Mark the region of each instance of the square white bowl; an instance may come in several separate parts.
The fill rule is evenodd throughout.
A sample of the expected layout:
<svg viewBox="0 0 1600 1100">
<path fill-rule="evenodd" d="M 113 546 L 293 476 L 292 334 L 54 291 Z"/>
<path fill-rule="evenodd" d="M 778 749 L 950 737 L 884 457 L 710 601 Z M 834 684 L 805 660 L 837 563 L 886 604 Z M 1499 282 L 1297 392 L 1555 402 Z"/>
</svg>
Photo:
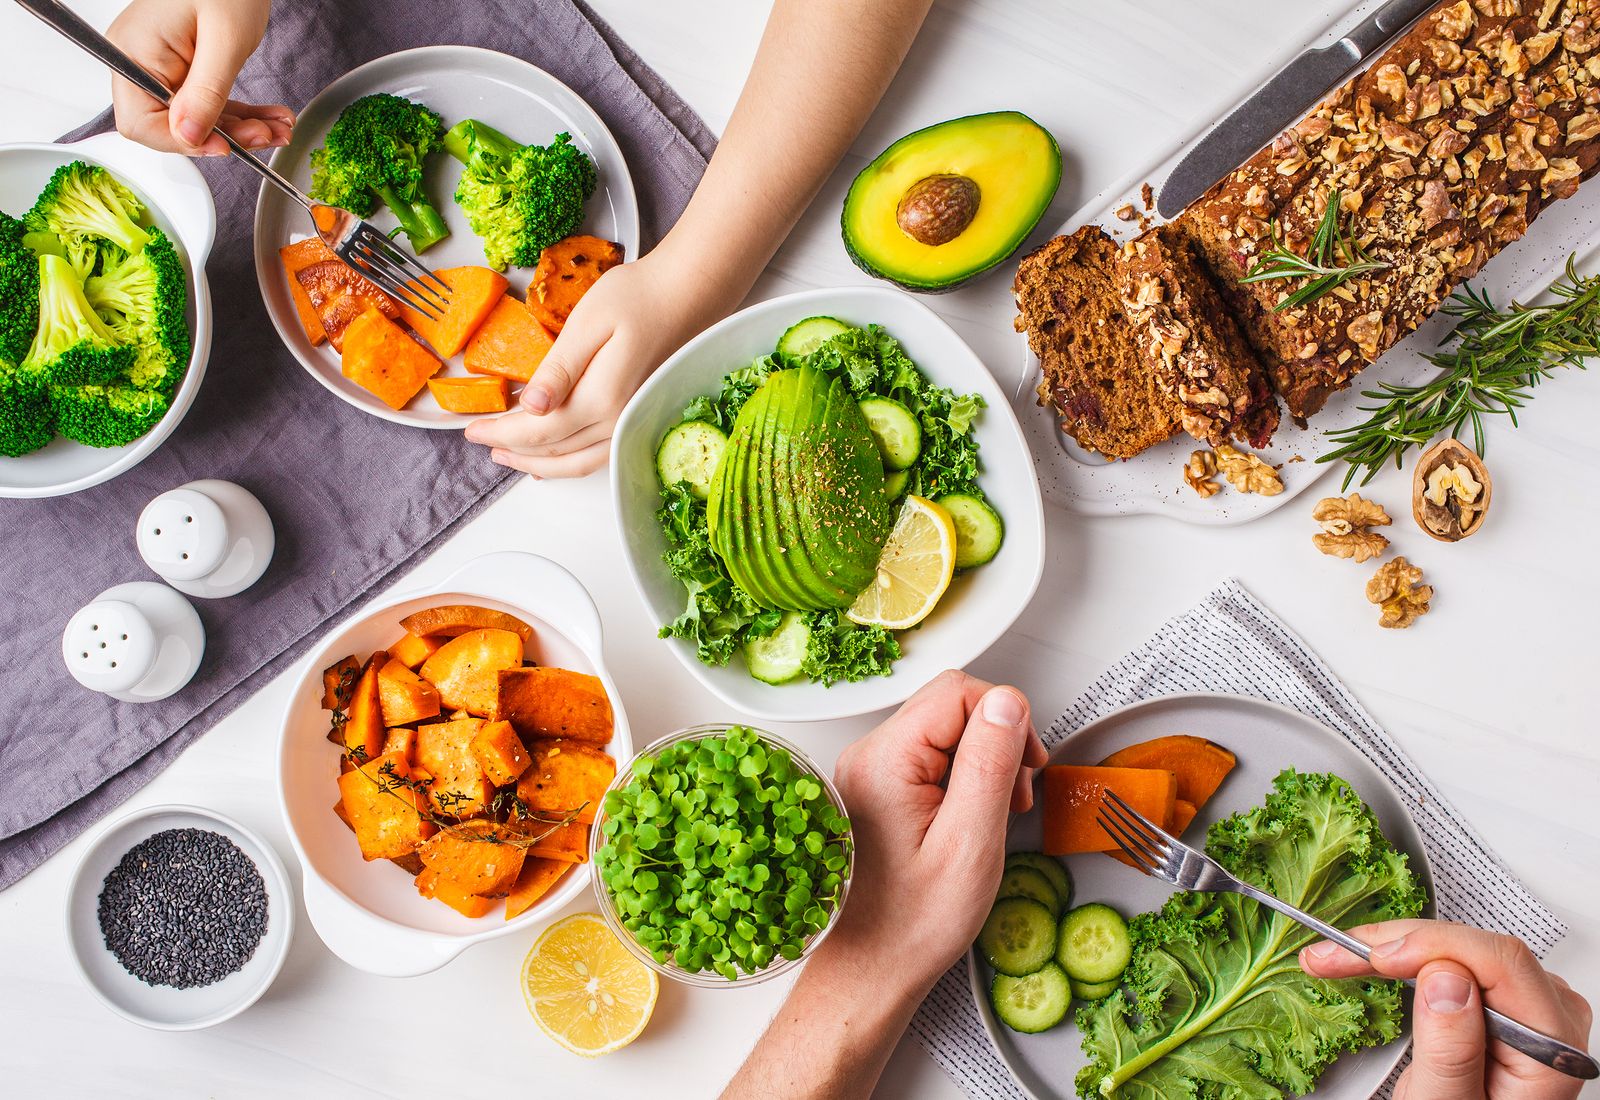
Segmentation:
<svg viewBox="0 0 1600 1100">
<path fill-rule="evenodd" d="M 682 613 L 688 596 L 661 560 L 666 543 L 655 517 L 661 501 L 654 456 L 659 442 L 694 397 L 717 393 L 725 375 L 770 352 L 787 326 L 813 315 L 830 315 L 856 325 L 878 324 L 899 340 L 912 360 L 937 385 L 980 394 L 987 405 L 975 422 L 983 490 L 1005 523 L 1005 543 L 991 563 L 958 576 L 936 610 L 921 626 L 898 635 L 904 652 L 890 676 L 828 687 L 807 681 L 771 686 L 751 677 L 738 657 L 720 669 L 700 663 L 688 642 L 665 640 L 686 669 L 721 701 L 754 718 L 791 722 L 822 721 L 866 714 L 898 705 L 945 668 L 964 668 L 998 640 L 1029 604 L 1041 578 L 1045 557 L 1043 510 L 1033 460 L 1009 400 L 981 360 L 943 320 L 911 296 L 888 288 L 857 287 L 803 291 L 754 305 L 705 330 L 667 360 L 641 388 L 620 417 L 612 448 L 614 508 L 630 572 L 653 618 L 664 625 Z"/>
</svg>

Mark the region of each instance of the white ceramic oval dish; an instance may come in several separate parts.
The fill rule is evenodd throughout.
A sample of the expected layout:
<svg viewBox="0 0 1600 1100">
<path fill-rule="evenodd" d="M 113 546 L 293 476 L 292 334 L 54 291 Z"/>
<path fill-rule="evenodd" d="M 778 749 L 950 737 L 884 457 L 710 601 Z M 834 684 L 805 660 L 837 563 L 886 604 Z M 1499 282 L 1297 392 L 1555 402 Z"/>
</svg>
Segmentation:
<svg viewBox="0 0 1600 1100">
<path fill-rule="evenodd" d="M 301 661 L 284 715 L 279 745 L 279 799 L 291 843 L 304 871 L 303 894 L 310 923 L 329 949 L 356 968 L 383 976 L 411 977 L 440 968 L 473 944 L 516 932 L 545 920 L 587 889 L 592 871 L 588 863 L 578 865 L 530 909 L 508 922 L 499 906 L 482 918 L 469 919 L 438 901 L 419 896 L 412 875 L 384 860 L 364 861 L 352 833 L 332 812 L 338 798 L 339 750 L 326 740 L 330 717 L 321 706 L 321 670 L 350 653 L 363 656 L 393 643 L 403 633 L 400 618 L 428 607 L 468 602 L 507 612 L 527 621 L 535 630 L 526 655 L 538 663 L 593 674 L 600 679 L 612 705 L 615 729 L 607 751 L 620 763 L 632 757 L 632 742 L 617 687 L 603 666 L 600 617 L 592 599 L 574 575 L 548 559 L 520 552 L 499 552 L 471 560 L 438 581 L 376 602 L 335 629 Z"/>
<path fill-rule="evenodd" d="M 293 933 L 296 909 L 288 877 L 279 857 L 261 836 L 234 820 L 198 806 L 158 805 L 132 812 L 111 824 L 89 843 L 69 884 L 65 920 L 70 952 L 79 973 L 93 994 L 107 1007 L 126 1020 L 160 1031 L 191 1031 L 213 1026 L 240 1014 L 263 995 L 281 970 Z M 183 828 L 197 828 L 225 835 L 249 857 L 263 877 L 268 899 L 268 926 L 253 955 L 241 970 L 211 985 L 188 989 L 149 985 L 125 971 L 105 944 L 98 917 L 98 902 L 104 879 L 130 849 L 157 832 Z"/>
<path fill-rule="evenodd" d="M 729 317 L 694 338 L 658 369 L 624 410 L 614 436 L 612 451 L 614 509 L 629 569 L 654 622 L 667 623 L 683 612 L 687 593 L 662 562 L 664 538 L 654 517 L 661 501 L 654 456 L 660 440 L 693 397 L 717 393 L 726 374 L 771 351 L 786 327 L 812 315 L 830 315 L 857 325 L 879 324 L 902 343 L 910 357 L 935 384 L 981 395 L 988 405 L 975 422 L 982 471 L 980 485 L 1005 523 L 1005 543 L 989 564 L 958 576 L 933 614 L 919 628 L 899 634 L 904 653 L 890 676 L 826 687 L 809 681 L 770 686 L 751 677 L 738 657 L 722 668 L 701 664 L 690 645 L 674 638 L 664 641 L 686 669 L 720 700 L 744 714 L 770 721 L 810 722 L 862 715 L 898 705 L 943 669 L 965 667 L 997 641 L 1027 607 L 1041 579 L 1045 557 L 1044 518 L 1033 461 L 1011 405 L 985 364 L 945 322 L 912 296 L 888 288 L 854 287 L 805 291 L 759 303 Z"/>
<path fill-rule="evenodd" d="M 520 141 L 545 143 L 564 130 L 596 163 L 599 184 L 588 202 L 582 231 L 622 244 L 627 260 L 637 258 L 640 244 L 637 197 L 620 147 L 594 110 L 569 87 L 544 70 L 513 56 L 477 47 L 438 44 L 382 56 L 352 70 L 323 89 L 299 113 L 292 142 L 274 153 L 270 165 L 304 191 L 311 186 L 310 156 L 345 106 L 364 95 L 386 92 L 418 100 L 440 114 L 448 126 L 469 117 L 478 118 Z M 267 313 L 284 345 L 318 382 L 349 404 L 391 422 L 422 428 L 459 429 L 480 416 L 452 413 L 440 408 L 426 389 L 399 411 L 342 376 L 339 354 L 326 343 L 313 347 L 301 327 L 278 249 L 312 234 L 306 211 L 265 181 L 257 202 L 254 226 L 254 264 Z M 431 159 L 426 171 L 427 191 L 452 234 L 423 253 L 421 260 L 431 268 L 485 264 L 481 243 L 452 199 L 462 166 L 442 151 Z M 530 270 L 512 268 L 505 272 L 518 296 L 525 292 Z M 436 377 L 467 376 L 457 356 Z M 370 219 L 385 228 L 394 224 L 393 216 L 381 207 Z"/>
<path fill-rule="evenodd" d="M 188 321 L 192 344 L 190 363 L 166 414 L 147 434 L 120 448 L 92 448 L 59 436 L 38 451 L 19 457 L 0 457 L 0 497 L 23 498 L 51 497 L 77 492 L 121 475 L 153 452 L 174 431 L 192 404 L 205 374 L 212 336 L 212 308 L 205 267 L 215 239 L 216 217 L 211 193 L 202 175 L 186 157 L 155 152 L 111 132 L 70 144 L 23 143 L 0 145 L 0 208 L 19 217 L 27 211 L 56 168 L 78 159 L 102 165 L 125 183 L 148 205 L 150 219 L 174 240 L 188 278 Z"/>
</svg>

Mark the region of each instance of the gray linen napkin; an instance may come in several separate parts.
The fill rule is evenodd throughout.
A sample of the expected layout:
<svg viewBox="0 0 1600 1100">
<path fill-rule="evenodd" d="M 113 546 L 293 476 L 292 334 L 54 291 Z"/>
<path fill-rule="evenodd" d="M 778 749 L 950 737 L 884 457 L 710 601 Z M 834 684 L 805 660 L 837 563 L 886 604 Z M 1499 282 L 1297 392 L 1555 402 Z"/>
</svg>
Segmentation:
<svg viewBox="0 0 1600 1100">
<path fill-rule="evenodd" d="M 1293 707 L 1345 737 L 1395 785 L 1423 836 L 1434 879 L 1438 917 L 1518 935 L 1541 957 L 1565 936 L 1567 929 L 1508 869 L 1307 646 L 1234 579 L 1209 594 L 1199 605 L 1167 622 L 1147 642 L 1112 666 L 1042 735 L 1047 748 L 1091 722 L 1132 703 L 1175 693 L 1213 691 L 1255 697 Z M 942 977 L 915 1017 L 911 1029 L 926 1050 L 967 1095 L 982 1100 L 1025 1100 L 1025 1096 L 996 1052 L 981 1023 L 970 995 L 965 957 Z M 1375 1095 L 1386 1098 L 1393 1088 L 1393 1078 Z"/>
<path fill-rule="evenodd" d="M 191 742 L 299 656 L 330 622 L 389 583 L 498 496 L 513 476 L 455 433 L 399 428 L 330 398 L 279 343 L 264 312 L 253 266 L 250 235 L 258 181 L 254 174 L 218 160 L 200 163 L 216 197 L 220 229 L 208 269 L 216 312 L 216 336 L 205 381 L 194 407 L 164 447 L 123 477 L 73 496 L 40 501 L 0 500 L 0 605 L 11 642 L 0 697 L 0 889 L 15 881 L 158 774 Z M 276 5 L 265 41 L 240 78 L 237 95 L 246 100 L 302 105 L 330 81 L 373 57 L 434 42 L 481 46 L 526 58 L 570 85 L 597 110 L 622 147 L 638 191 L 645 248 L 659 240 L 681 211 L 704 170 L 715 140 L 695 114 L 582 3 L 571 0 L 474 0 L 442 5 L 409 0 L 305 1 Z M 233 599 L 195 601 L 209 634 L 205 660 L 195 681 L 168 701 L 139 705 L 119 703 L 76 686 L 64 667 L 58 638 L 70 614 L 113 583 L 150 577 L 134 547 L 133 525 L 144 504 L 161 492 L 201 476 L 234 480 L 259 495 L 277 525 L 276 561 L 256 587 Z M 109 129 L 105 113 L 66 140 Z"/>
</svg>

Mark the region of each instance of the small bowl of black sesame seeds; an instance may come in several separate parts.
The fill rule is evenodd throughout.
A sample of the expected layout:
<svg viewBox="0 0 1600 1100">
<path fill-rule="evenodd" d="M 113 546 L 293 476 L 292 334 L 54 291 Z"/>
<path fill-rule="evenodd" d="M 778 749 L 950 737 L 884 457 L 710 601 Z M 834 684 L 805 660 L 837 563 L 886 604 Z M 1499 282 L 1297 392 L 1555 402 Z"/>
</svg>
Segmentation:
<svg viewBox="0 0 1600 1100">
<path fill-rule="evenodd" d="M 68 891 L 67 935 L 76 965 L 91 991 L 111 1010 L 133 1022 L 159 1030 L 195 1030 L 219 1024 L 245 1010 L 267 990 L 281 969 L 292 934 L 295 903 L 282 862 L 261 837 L 233 820 L 200 807 L 167 805 L 142 809 L 117 820 L 90 843 Z"/>
</svg>

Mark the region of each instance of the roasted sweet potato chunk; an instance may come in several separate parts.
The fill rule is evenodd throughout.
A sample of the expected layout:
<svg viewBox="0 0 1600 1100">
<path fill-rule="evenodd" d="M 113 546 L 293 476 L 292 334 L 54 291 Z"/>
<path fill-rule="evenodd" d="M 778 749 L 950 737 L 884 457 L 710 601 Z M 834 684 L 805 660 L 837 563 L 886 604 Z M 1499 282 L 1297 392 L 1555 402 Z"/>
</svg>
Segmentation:
<svg viewBox="0 0 1600 1100">
<path fill-rule="evenodd" d="M 505 612 L 476 605 L 442 605 L 417 612 L 402 619 L 401 624 L 409 633 L 422 636 L 439 635 L 454 637 L 475 630 L 489 628 L 513 631 L 526 643 L 532 640 L 533 628 L 522 620 Z"/>
<path fill-rule="evenodd" d="M 406 727 L 398 727 L 387 730 L 382 750 L 384 754 L 397 752 L 402 754 L 410 761 L 414 763 L 415 748 L 417 735 L 417 729 Z"/>
<path fill-rule="evenodd" d="M 416 886 L 421 896 L 442 902 L 468 918 L 479 918 L 489 913 L 496 904 L 495 900 L 465 893 L 432 869 L 425 866 L 416 877 Z"/>
<path fill-rule="evenodd" d="M 308 265 L 295 273 L 295 277 L 305 292 L 329 341 L 336 350 L 342 350 L 345 329 L 368 308 L 376 309 L 391 321 L 400 317 L 398 305 L 377 286 L 336 258 Z"/>
<path fill-rule="evenodd" d="M 379 671 L 380 697 L 384 721 L 388 727 L 401 726 L 438 715 L 440 711 L 440 695 L 434 685 L 423 679 L 399 660 L 392 657 Z"/>
<path fill-rule="evenodd" d="M 418 727 L 414 756 L 417 766 L 433 776 L 428 798 L 435 811 L 446 816 L 466 818 L 483 812 L 492 796 L 491 787 L 471 748 L 472 741 L 484 724 L 482 719 L 469 719 L 426 725 Z"/>
<path fill-rule="evenodd" d="M 565 874 L 573 864 L 565 861 L 532 857 L 525 858 L 518 879 L 505 898 L 505 919 L 509 921 L 525 912 L 540 900 Z"/>
<path fill-rule="evenodd" d="M 569 670 L 543 667 L 508 668 L 498 674 L 497 692 L 491 717 L 509 721 L 525 739 L 546 738 L 568 738 L 603 746 L 609 743 L 613 735 L 613 713 L 602 683 L 597 677 Z"/>
<path fill-rule="evenodd" d="M 343 376 L 369 392 L 393 409 L 402 409 L 423 389 L 428 379 L 442 368 L 442 363 L 397 324 L 374 309 L 368 309 L 349 323 L 345 330 L 341 353 L 341 372 Z"/>
<path fill-rule="evenodd" d="M 515 884 L 523 864 L 524 850 L 512 830 L 503 825 L 487 821 L 472 821 L 439 832 L 422 846 L 418 853 L 423 862 L 438 878 L 464 893 L 482 897 L 504 897 Z"/>
<path fill-rule="evenodd" d="M 616 763 L 609 755 L 590 744 L 572 740 L 539 739 L 527 746 L 532 761 L 518 783 L 517 794 L 529 810 L 552 817 L 561 817 L 575 810 L 579 811 L 576 821 L 588 824 L 594 821 L 602 796 L 616 774 Z"/>
<path fill-rule="evenodd" d="M 352 693 L 342 729 L 342 740 L 347 751 L 362 760 L 368 760 L 381 754 L 386 735 L 380 697 L 379 670 L 387 661 L 387 654 L 380 650 L 371 656 L 364 667 Z"/>
<path fill-rule="evenodd" d="M 585 863 L 589 860 L 588 843 L 589 826 L 575 822 L 559 826 L 534 820 L 520 822 L 520 828 L 538 838 L 528 845 L 526 851 L 529 857 L 554 860 L 570 863 Z"/>
<path fill-rule="evenodd" d="M 340 776 L 338 782 L 343 809 L 356 835 L 363 857 L 367 860 L 399 858 L 413 851 L 434 832 L 434 826 L 421 814 L 421 797 L 408 783 L 413 776 L 406 758 L 397 753 L 378 756 Z"/>
<path fill-rule="evenodd" d="M 493 785 L 499 787 L 516 782 L 529 765 L 530 756 L 520 737 L 510 723 L 502 721 L 492 721 L 484 724 L 471 743 L 474 756 Z"/>
<path fill-rule="evenodd" d="M 498 691 L 497 673 L 520 666 L 523 659 L 523 641 L 519 634 L 504 629 L 484 628 L 464 633 L 442 646 L 420 668 L 421 677 L 437 686 L 443 706 L 449 709 L 464 709 L 475 715 L 491 717 Z"/>
<path fill-rule="evenodd" d="M 1116 791 L 1135 810 L 1153 821 L 1164 822 L 1172 817 L 1178 780 L 1172 771 L 1112 767 L 1057 765 L 1044 768 L 1043 851 L 1056 856 L 1117 849 L 1116 843 L 1098 820 L 1104 790 Z"/>
<path fill-rule="evenodd" d="M 359 676 L 362 665 L 356 655 L 348 655 L 324 670 L 322 676 L 324 688 L 322 702 L 323 709 L 332 710 L 348 705 L 356 680 Z"/>
<path fill-rule="evenodd" d="M 1236 764 L 1236 755 L 1218 744 L 1194 735 L 1178 734 L 1160 737 L 1123 748 L 1101 762 L 1102 766 L 1137 768 L 1171 771 L 1177 776 L 1177 799 L 1190 803 L 1197 810 L 1204 806 Z"/>
<path fill-rule="evenodd" d="M 573 235 L 543 249 L 528 289 L 526 307 L 548 331 L 559 333 L 578 302 L 605 271 L 623 262 L 623 249 L 619 244 L 589 235 Z"/>
<path fill-rule="evenodd" d="M 390 655 L 413 670 L 417 669 L 448 640 L 445 636 L 435 634 L 420 636 L 407 632 L 389 650 Z"/>
<path fill-rule="evenodd" d="M 297 278 L 298 272 L 316 263 L 331 261 L 337 262 L 337 257 L 319 237 L 313 236 L 280 248 L 280 259 L 284 267 L 296 311 L 308 339 L 313 346 L 320 345 L 327 338 L 316 310 L 305 288 Z"/>
</svg>

